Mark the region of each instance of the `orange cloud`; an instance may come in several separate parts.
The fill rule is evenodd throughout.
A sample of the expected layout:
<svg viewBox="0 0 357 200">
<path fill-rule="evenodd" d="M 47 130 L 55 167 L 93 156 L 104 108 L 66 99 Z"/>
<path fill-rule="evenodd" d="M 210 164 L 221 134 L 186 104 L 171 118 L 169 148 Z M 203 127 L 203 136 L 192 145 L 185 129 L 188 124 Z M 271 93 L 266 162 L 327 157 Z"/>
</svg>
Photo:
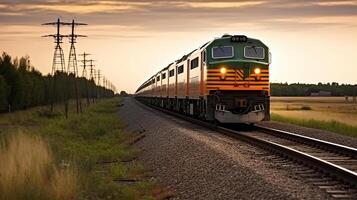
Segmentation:
<svg viewBox="0 0 357 200">
<path fill-rule="evenodd" d="M 185 6 L 189 6 L 195 8 L 240 8 L 250 6 L 254 6 L 259 5 L 265 3 L 265 1 L 243 1 L 239 2 L 189 2 L 182 4 Z"/>
<path fill-rule="evenodd" d="M 0 8 L 6 8 L 13 11 L 39 10 L 51 11 L 56 12 L 61 12 L 79 14 L 87 14 L 104 12 L 105 13 L 114 13 L 120 11 L 139 9 L 140 6 L 148 5 L 148 3 L 142 2 L 143 3 L 133 2 L 109 1 L 97 1 L 95 2 L 80 2 L 60 3 L 56 2 L 52 3 L 52 2 L 46 3 L 48 2 L 36 3 L 22 3 L 10 4 L 8 5 L 4 4 L 0 5 Z"/>
<path fill-rule="evenodd" d="M 326 6 L 350 6 L 357 5 L 357 1 L 331 1 L 327 2 L 318 2 L 314 3 L 315 5 Z"/>
</svg>

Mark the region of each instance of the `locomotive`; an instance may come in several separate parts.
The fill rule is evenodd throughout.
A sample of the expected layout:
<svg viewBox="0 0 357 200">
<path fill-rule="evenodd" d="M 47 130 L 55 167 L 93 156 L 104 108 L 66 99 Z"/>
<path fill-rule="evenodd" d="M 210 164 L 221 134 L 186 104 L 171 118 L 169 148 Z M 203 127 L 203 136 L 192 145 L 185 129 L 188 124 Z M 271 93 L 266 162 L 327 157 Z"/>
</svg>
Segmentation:
<svg viewBox="0 0 357 200">
<path fill-rule="evenodd" d="M 146 81 L 136 90 L 135 97 L 139 100 L 153 105 L 208 121 L 214 121 L 220 123 L 247 123 L 252 124 L 270 119 L 270 99 L 269 66 L 271 62 L 271 54 L 268 47 L 258 39 L 249 38 L 243 35 L 225 35 L 208 42 L 199 48 L 192 51 L 164 68 L 155 74 Z"/>
</svg>

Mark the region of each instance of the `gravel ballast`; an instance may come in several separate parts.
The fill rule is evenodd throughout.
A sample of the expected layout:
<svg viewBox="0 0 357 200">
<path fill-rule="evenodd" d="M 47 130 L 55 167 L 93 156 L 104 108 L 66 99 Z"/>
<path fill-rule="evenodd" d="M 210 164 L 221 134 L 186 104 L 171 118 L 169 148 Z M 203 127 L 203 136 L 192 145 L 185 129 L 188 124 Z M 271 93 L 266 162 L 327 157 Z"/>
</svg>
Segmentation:
<svg viewBox="0 0 357 200">
<path fill-rule="evenodd" d="M 322 190 L 304 180 L 287 169 L 282 169 L 268 159 L 269 153 L 240 141 L 228 137 L 211 130 L 198 126 L 147 107 L 131 98 L 125 98 L 122 103 L 124 104 L 119 110 L 119 116 L 127 126 L 125 131 L 134 132 L 144 131 L 145 137 L 139 141 L 135 145 L 144 151 L 138 159 L 146 167 L 152 170 L 155 181 L 173 191 L 175 195 L 172 199 L 329 199 L 328 195 Z"/>
</svg>

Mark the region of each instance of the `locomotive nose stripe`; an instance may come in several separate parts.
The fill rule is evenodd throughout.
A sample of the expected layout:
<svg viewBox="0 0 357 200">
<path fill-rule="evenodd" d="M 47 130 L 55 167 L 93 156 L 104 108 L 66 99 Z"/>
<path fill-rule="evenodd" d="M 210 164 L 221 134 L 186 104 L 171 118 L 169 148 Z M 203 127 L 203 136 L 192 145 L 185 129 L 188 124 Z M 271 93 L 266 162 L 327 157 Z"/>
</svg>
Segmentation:
<svg viewBox="0 0 357 200">
<path fill-rule="evenodd" d="M 243 74 L 243 70 L 236 70 L 238 75 L 241 81 L 242 79 L 243 81 L 244 75 Z"/>
</svg>

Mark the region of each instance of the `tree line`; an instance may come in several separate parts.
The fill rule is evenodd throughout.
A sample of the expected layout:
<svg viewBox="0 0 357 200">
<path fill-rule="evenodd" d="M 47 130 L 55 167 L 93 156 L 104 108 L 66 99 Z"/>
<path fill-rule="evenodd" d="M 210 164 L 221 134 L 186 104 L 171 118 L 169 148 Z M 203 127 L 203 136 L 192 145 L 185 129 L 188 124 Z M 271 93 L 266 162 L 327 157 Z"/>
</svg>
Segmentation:
<svg viewBox="0 0 357 200">
<path fill-rule="evenodd" d="M 115 95 L 113 91 L 98 85 L 94 81 L 81 77 L 76 77 L 72 74 L 68 74 L 63 72 L 57 72 L 53 75 L 43 75 L 30 64 L 30 60 L 28 56 L 24 57 L 12 59 L 10 55 L 3 53 L 0 57 L 0 112 L 7 112 L 17 110 L 25 109 L 36 106 L 51 105 L 79 97 L 81 99 L 85 99 L 88 104 L 98 98 L 110 97 Z"/>
<path fill-rule="evenodd" d="M 291 84 L 285 83 L 271 83 L 271 95 L 274 96 L 310 96 L 312 92 L 313 93 L 322 91 L 331 93 L 331 96 L 356 96 L 357 94 L 357 83 L 356 85 L 348 84 L 341 84 L 334 82 L 331 83 L 325 83 L 311 84 L 295 83 Z"/>
</svg>

